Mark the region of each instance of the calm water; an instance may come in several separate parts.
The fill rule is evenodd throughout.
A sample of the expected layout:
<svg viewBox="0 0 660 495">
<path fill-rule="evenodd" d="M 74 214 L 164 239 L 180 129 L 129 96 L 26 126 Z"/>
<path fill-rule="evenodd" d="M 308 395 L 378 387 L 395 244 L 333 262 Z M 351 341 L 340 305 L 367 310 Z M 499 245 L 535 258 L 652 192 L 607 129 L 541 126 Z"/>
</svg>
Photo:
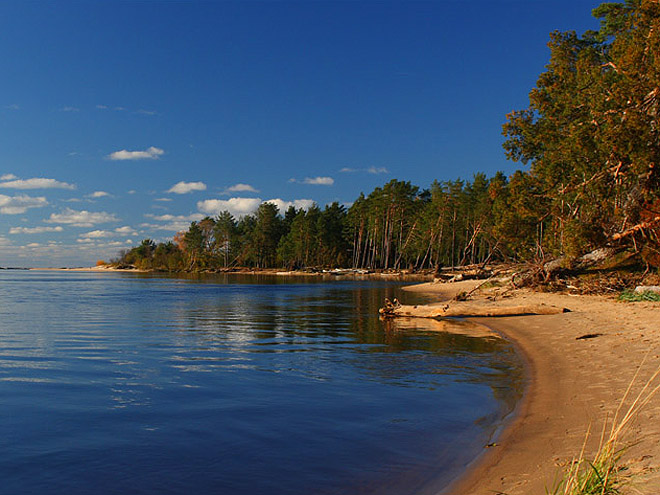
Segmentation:
<svg viewBox="0 0 660 495">
<path fill-rule="evenodd" d="M 0 494 L 228 494 L 232 495 L 385 494 L 434 493 L 476 456 L 520 395 L 521 368 L 510 344 L 493 337 L 469 336 L 474 329 L 462 323 L 433 330 L 423 324 L 382 323 L 376 313 L 386 295 L 413 302 L 412 295 L 401 294 L 392 284 L 381 282 L 324 282 L 313 279 L 293 279 L 222 277 L 179 279 L 120 274 L 1 271 L 0 276 Z"/>
</svg>

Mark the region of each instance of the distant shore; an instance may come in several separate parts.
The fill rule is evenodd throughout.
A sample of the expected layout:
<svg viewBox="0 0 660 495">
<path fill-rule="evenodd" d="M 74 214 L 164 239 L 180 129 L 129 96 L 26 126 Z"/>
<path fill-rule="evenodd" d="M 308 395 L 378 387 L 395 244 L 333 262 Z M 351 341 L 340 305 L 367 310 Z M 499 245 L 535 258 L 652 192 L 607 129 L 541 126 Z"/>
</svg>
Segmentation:
<svg viewBox="0 0 660 495">
<path fill-rule="evenodd" d="M 24 270 L 47 271 L 99 272 L 149 273 L 160 273 L 176 275 L 181 274 L 224 275 L 258 275 L 292 277 L 316 277 L 362 279 L 377 279 L 398 280 L 410 282 L 425 282 L 433 279 L 433 275 L 429 273 L 417 273 L 405 271 L 379 271 L 344 269 L 322 270 L 284 270 L 280 268 L 254 269 L 247 268 L 213 271 L 187 272 L 164 272 L 149 270 L 143 270 L 135 268 L 122 268 L 111 265 L 99 265 L 90 267 L 44 267 L 20 268 Z"/>
<path fill-rule="evenodd" d="M 570 312 L 556 315 L 477 318 L 471 319 L 494 330 L 514 343 L 524 358 L 528 372 L 528 382 L 525 394 L 508 424 L 495 441 L 496 445 L 488 449 L 468 467 L 467 473 L 443 491 L 443 495 L 491 495 L 496 492 L 511 495 L 541 495 L 551 489 L 573 457 L 578 456 L 589 428 L 593 431 L 587 447 L 592 450 L 597 443 L 605 420 L 612 417 L 644 356 L 650 353 L 640 374 L 640 386 L 660 365 L 660 303 L 647 302 L 625 303 L 601 296 L 579 296 L 518 290 L 507 297 L 507 304 L 546 304 L 569 308 Z M 634 474 L 633 487 L 643 493 L 660 493 L 660 396 L 656 396 L 641 412 L 627 436 L 631 446 L 625 453 L 624 462 Z M 441 300 L 450 298 L 455 294 L 475 287 L 478 282 L 466 281 L 453 284 L 419 284 L 405 289 L 434 295 Z"/>
<path fill-rule="evenodd" d="M 142 270 L 135 268 L 119 268 L 109 265 L 97 265 L 99 266 L 85 267 L 35 267 L 27 268 L 27 270 L 36 271 L 64 271 L 87 272 L 124 272 L 145 273 L 149 272 L 146 270 Z"/>
</svg>

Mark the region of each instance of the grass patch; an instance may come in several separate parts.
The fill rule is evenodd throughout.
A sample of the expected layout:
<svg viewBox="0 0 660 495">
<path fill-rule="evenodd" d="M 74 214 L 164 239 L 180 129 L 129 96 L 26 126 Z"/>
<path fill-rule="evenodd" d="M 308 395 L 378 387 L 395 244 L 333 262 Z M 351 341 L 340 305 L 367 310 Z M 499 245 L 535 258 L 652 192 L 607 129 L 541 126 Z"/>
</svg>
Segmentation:
<svg viewBox="0 0 660 495">
<path fill-rule="evenodd" d="M 622 456 L 630 444 L 624 442 L 623 436 L 632 421 L 659 390 L 660 386 L 657 382 L 660 375 L 660 367 L 654 372 L 623 414 L 625 405 L 629 400 L 643 364 L 644 360 L 635 374 L 622 399 L 611 422 L 606 420 L 602 431 L 598 448 L 591 460 L 585 455 L 587 443 L 590 435 L 590 427 L 587 433 L 580 454 L 574 458 L 560 480 L 551 491 L 546 490 L 546 495 L 616 495 L 621 493 L 620 489 L 631 481 L 631 477 L 628 473 L 626 466 L 620 463 Z"/>
<path fill-rule="evenodd" d="M 660 301 L 660 294 L 652 291 L 636 292 L 630 289 L 626 289 L 620 293 L 619 298 L 620 301 L 631 302 L 636 302 L 649 301 L 656 302 Z"/>
</svg>

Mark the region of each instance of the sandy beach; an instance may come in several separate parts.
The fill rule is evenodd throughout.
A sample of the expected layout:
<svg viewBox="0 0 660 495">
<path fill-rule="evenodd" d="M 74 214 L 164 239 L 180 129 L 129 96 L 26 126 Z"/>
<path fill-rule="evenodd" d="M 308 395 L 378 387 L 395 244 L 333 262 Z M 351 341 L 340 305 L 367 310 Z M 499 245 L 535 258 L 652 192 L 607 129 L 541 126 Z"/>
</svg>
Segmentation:
<svg viewBox="0 0 660 495">
<path fill-rule="evenodd" d="M 503 304 L 545 304 L 567 308 L 570 312 L 552 315 L 479 318 L 473 320 L 494 330 L 515 344 L 523 357 L 528 371 L 528 381 L 525 395 L 509 423 L 496 440 L 496 446 L 484 450 L 483 454 L 470 465 L 466 474 L 442 493 L 446 495 L 490 495 L 497 493 L 512 495 L 541 495 L 552 488 L 563 470 L 580 451 L 589 427 L 592 431 L 587 451 L 595 449 L 605 421 L 612 418 L 635 373 L 646 356 L 635 391 L 639 390 L 660 364 L 660 303 L 647 302 L 625 303 L 606 297 L 533 292 L 528 290 L 517 290 Z M 631 445 L 622 459 L 633 475 L 631 484 L 624 489 L 624 493 L 660 494 L 660 395 L 656 395 L 634 420 L 625 437 L 625 443 Z M 440 300 L 448 299 L 456 293 L 474 287 L 475 281 L 466 281 L 453 284 L 420 284 L 406 289 L 432 294 Z"/>
</svg>

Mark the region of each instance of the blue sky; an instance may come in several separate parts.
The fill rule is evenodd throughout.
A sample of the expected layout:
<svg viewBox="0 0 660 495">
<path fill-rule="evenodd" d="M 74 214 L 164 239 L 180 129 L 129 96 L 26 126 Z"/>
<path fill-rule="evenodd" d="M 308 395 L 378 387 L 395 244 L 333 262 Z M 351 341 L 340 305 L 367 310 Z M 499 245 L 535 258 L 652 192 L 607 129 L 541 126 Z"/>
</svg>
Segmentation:
<svg viewBox="0 0 660 495">
<path fill-rule="evenodd" d="M 238 216 L 253 211 L 263 200 L 277 200 L 280 206 L 347 203 L 396 177 L 427 188 L 433 180 L 470 179 L 475 172 L 511 174 L 518 165 L 506 161 L 502 149 L 501 125 L 510 110 L 527 107 L 527 95 L 548 60 L 547 42 L 550 31 L 596 29 L 597 22 L 590 13 L 600 2 L 572 0 L 385 2 L 326 2 L 64 1 L 4 1 L 0 8 L 0 266 L 84 266 L 109 257 L 147 237 L 165 241 L 193 220 L 228 209 Z"/>
</svg>

